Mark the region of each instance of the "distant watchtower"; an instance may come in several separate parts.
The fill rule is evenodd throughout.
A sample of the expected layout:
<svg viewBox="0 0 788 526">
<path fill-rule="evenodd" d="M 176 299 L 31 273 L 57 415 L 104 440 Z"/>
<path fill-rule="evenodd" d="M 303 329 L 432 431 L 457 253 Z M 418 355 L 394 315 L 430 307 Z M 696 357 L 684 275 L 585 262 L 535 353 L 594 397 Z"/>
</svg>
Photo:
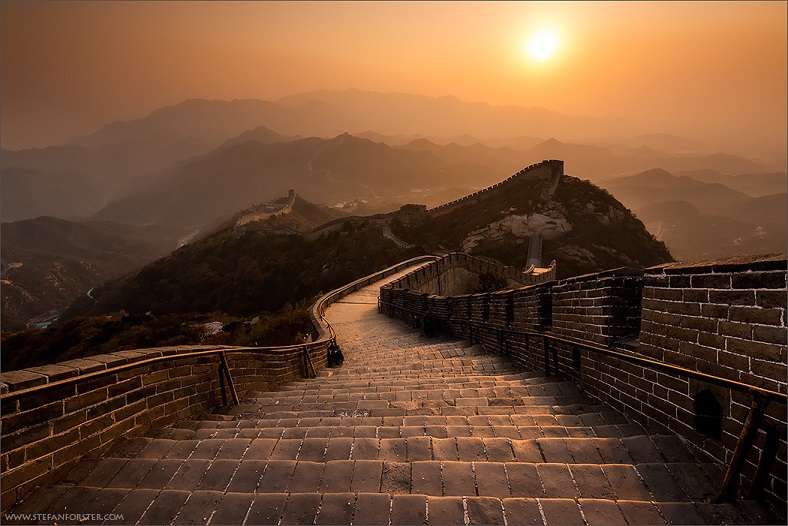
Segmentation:
<svg viewBox="0 0 788 526">
<path fill-rule="evenodd" d="M 396 214 L 397 219 L 403 224 L 409 225 L 422 223 L 427 215 L 427 209 L 426 205 L 420 204 L 407 204 L 402 206 Z"/>
</svg>

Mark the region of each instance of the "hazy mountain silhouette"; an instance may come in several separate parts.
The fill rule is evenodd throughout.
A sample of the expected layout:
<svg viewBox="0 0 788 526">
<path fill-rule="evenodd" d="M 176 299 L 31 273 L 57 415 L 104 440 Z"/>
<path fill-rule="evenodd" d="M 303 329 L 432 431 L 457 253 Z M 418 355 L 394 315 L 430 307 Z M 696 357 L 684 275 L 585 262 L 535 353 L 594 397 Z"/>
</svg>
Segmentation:
<svg viewBox="0 0 788 526">
<path fill-rule="evenodd" d="M 480 142 L 491 148 L 507 148 L 525 153 L 518 164 L 522 166 L 550 158 L 561 158 L 574 175 L 595 180 L 659 167 L 674 171 L 708 169 L 732 175 L 768 171 L 760 163 L 725 154 L 676 154 L 697 147 L 697 143 L 666 134 L 645 134 L 626 121 L 569 116 L 540 108 L 467 103 L 453 97 L 436 97 L 346 90 L 303 93 L 272 102 L 254 99 L 226 101 L 192 99 L 156 110 L 145 118 L 109 124 L 92 134 L 73 139 L 63 146 L 3 153 L 0 165 L 4 172 L 12 168 L 31 169 L 51 178 L 67 173 L 94 180 L 94 189 L 61 194 L 56 185 L 40 184 L 40 203 L 53 203 L 64 196 L 76 205 L 64 212 L 61 207 L 17 207 L 8 219 L 30 218 L 40 214 L 60 216 L 65 213 L 87 216 L 110 201 L 119 201 L 135 193 L 157 187 L 177 163 L 193 164 L 218 149 L 227 148 L 250 139 L 258 143 L 280 142 L 308 136 L 333 137 L 346 131 L 366 130 L 363 136 L 384 141 L 390 146 L 406 146 L 414 139 L 426 139 L 435 144 L 471 147 Z M 499 150 L 488 162 L 512 168 L 513 153 Z M 360 197 L 355 180 L 343 194 L 337 190 L 330 198 L 346 201 Z M 4 193 L 27 195 L 24 188 L 4 184 Z M 495 175 L 470 186 L 481 186 L 495 179 Z M 457 155 L 471 155 L 475 165 L 481 157 L 458 151 Z M 452 162 L 466 162 L 444 153 L 442 159 L 452 158 Z M 340 181 L 340 172 L 331 171 L 335 181 Z M 276 196 L 288 183 L 277 186 Z M 560 137 L 543 141 L 542 137 Z"/>
<path fill-rule="evenodd" d="M 96 219 L 109 219 L 144 224 L 149 222 L 177 226 L 186 230 L 199 228 L 215 219 L 286 193 L 293 187 L 308 200 L 329 204 L 357 199 L 398 201 L 402 203 L 425 197 L 430 200 L 428 191 L 413 195 L 412 189 L 428 189 L 432 187 L 478 187 L 488 185 L 509 175 L 522 164 L 509 155 L 509 159 L 496 162 L 488 148 L 474 148 L 429 146 L 429 151 L 397 148 L 344 134 L 328 140 L 313 137 L 299 140 L 264 144 L 253 140 L 241 142 L 232 141 L 230 146 L 220 148 L 208 155 L 181 164 L 157 176 L 158 183 L 143 191 L 112 203 L 96 214 Z"/>
<path fill-rule="evenodd" d="M 3 169 L 0 181 L 0 216 L 4 223 L 45 215 L 53 215 L 65 218 L 84 216 L 94 213 L 104 204 L 106 195 L 96 177 L 77 172 L 65 171 L 45 171 L 29 168 L 10 167 Z"/>
<path fill-rule="evenodd" d="M 706 182 L 687 176 L 677 176 L 665 170 L 655 169 L 631 176 L 608 180 L 602 185 L 624 204 L 634 211 L 652 233 L 667 244 L 676 258 L 687 260 L 727 257 L 746 254 L 784 251 L 787 237 L 788 205 L 785 192 L 757 197 L 752 197 L 716 182 Z M 755 188 L 766 188 L 774 184 L 779 174 L 759 174 L 753 178 Z M 707 180 L 740 180 L 751 176 L 724 176 L 716 172 L 700 172 Z M 746 187 L 751 185 L 744 182 L 741 186 Z"/>
<path fill-rule="evenodd" d="M 707 214 L 717 214 L 724 213 L 744 204 L 751 198 L 745 194 L 738 192 L 718 183 L 706 183 L 687 177 L 677 177 L 665 170 L 655 169 L 632 176 L 618 178 L 604 182 L 604 187 L 631 209 L 636 210 L 645 206 L 666 202 L 686 200 L 701 212 Z"/>
<path fill-rule="evenodd" d="M 595 137 L 631 135 L 638 132 L 637 125 L 622 119 L 607 119 L 566 115 L 543 108 L 510 105 L 498 106 L 482 103 L 467 103 L 452 96 L 434 97 L 397 93 L 381 93 L 350 89 L 346 90 L 320 90 L 283 97 L 277 102 L 294 106 L 316 101 L 330 104 L 346 115 L 366 123 L 362 126 L 348 130 L 372 130 L 385 134 L 413 134 L 447 136 L 457 135 L 458 131 L 483 138 L 514 137 L 525 135 L 560 136 L 569 139 Z"/>
<path fill-rule="evenodd" d="M 783 209 L 763 222 L 756 215 L 739 208 L 740 214 L 733 213 L 727 216 L 704 214 L 686 201 L 663 202 L 646 206 L 637 210 L 637 214 L 651 232 L 668 245 L 675 258 L 685 260 L 696 260 L 723 258 L 744 254 L 778 253 L 785 251 L 786 233 L 785 219 L 786 193 L 779 196 L 769 196 L 769 200 L 776 201 Z M 745 206 L 773 205 L 773 203 L 758 203 L 762 198 L 756 198 Z M 773 213 L 776 209 L 769 206 L 770 212 L 761 215 Z"/>
<path fill-rule="evenodd" d="M 176 248 L 177 237 L 171 232 L 159 227 L 126 225 L 112 222 L 73 222 L 51 217 L 40 217 L 35 219 L 2 224 L 3 259 L 2 308 L 3 328 L 7 330 L 21 330 L 30 318 L 66 308 L 77 297 L 83 295 L 92 287 L 163 255 Z"/>
<path fill-rule="evenodd" d="M 615 176 L 634 173 L 653 168 L 663 168 L 667 170 L 693 170 L 704 167 L 730 174 L 752 173 L 767 170 L 764 165 L 740 157 L 724 154 L 675 154 L 660 152 L 646 146 L 623 153 L 621 149 L 617 153 L 606 147 L 566 142 L 551 138 L 534 146 L 526 152 L 525 159 L 529 164 L 545 159 L 563 159 L 568 171 L 579 177 L 600 181 Z"/>
<path fill-rule="evenodd" d="M 676 176 L 687 176 L 702 182 L 722 184 L 730 188 L 746 194 L 752 197 L 758 197 L 785 192 L 788 185 L 788 173 L 784 172 L 756 173 L 736 175 L 727 175 L 714 170 L 698 170 L 678 171 L 674 172 Z"/>
</svg>

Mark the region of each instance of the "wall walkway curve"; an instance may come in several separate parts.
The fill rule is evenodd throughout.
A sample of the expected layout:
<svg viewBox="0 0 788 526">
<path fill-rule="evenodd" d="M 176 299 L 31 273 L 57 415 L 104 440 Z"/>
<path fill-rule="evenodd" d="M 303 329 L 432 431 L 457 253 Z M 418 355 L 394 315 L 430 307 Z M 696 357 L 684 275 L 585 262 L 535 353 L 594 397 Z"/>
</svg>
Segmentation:
<svg viewBox="0 0 788 526">
<path fill-rule="evenodd" d="M 433 261 L 435 256 L 419 256 L 377 272 L 322 295 L 312 306 L 313 341 L 298 345 L 274 347 L 182 346 L 122 351 L 4 373 L 0 377 L 0 403 L 2 407 L 2 430 L 0 462 L 2 473 L 2 509 L 6 510 L 37 486 L 54 482 L 70 470 L 80 458 L 109 450 L 117 437 L 142 435 L 150 428 L 166 426 L 210 410 L 247 391 L 265 391 L 299 377 L 313 374 L 326 367 L 329 348 L 336 343 L 336 334 L 323 316 L 328 305 L 364 286 L 411 267 Z"/>
</svg>

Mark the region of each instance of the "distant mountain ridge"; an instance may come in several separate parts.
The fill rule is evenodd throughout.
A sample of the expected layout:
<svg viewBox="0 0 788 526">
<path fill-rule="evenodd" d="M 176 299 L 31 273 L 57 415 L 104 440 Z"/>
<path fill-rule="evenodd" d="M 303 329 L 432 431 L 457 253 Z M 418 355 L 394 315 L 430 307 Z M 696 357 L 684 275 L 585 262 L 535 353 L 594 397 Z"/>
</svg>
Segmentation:
<svg viewBox="0 0 788 526">
<path fill-rule="evenodd" d="M 704 181 L 686 175 L 676 175 L 660 168 L 629 176 L 607 180 L 601 184 L 623 203 L 634 211 L 652 233 L 667 244 L 678 259 L 698 260 L 750 254 L 785 252 L 788 239 L 788 202 L 785 190 L 786 174 L 758 174 L 757 181 L 747 182 L 747 175 L 728 176 L 709 170 L 679 173 L 699 175 Z M 717 181 L 731 182 L 740 189 L 757 195 L 753 197 Z M 760 196 L 762 190 L 778 189 L 782 186 L 782 192 Z"/>
<path fill-rule="evenodd" d="M 51 217 L 40 217 L 35 219 L 2 224 L 2 314 L 4 330 L 21 330 L 31 318 L 63 310 L 77 297 L 105 281 L 166 254 L 176 248 L 177 236 L 172 232 L 159 227 L 126 225 L 112 222 L 74 222 Z"/>
<path fill-rule="evenodd" d="M 711 153 L 696 141 L 662 133 L 645 133 L 636 126 L 621 120 L 571 116 L 544 109 L 465 102 L 453 97 L 435 97 L 349 90 L 312 92 L 289 96 L 275 102 L 253 99 L 227 101 L 192 99 L 159 109 L 140 119 L 112 123 L 89 135 L 78 137 L 61 146 L 19 151 L 2 151 L 0 170 L 27 170 L 30 175 L 28 183 L 13 177 L 2 177 L 2 195 L 19 197 L 3 200 L 3 222 L 26 219 L 42 215 L 88 217 L 115 200 L 119 201 L 157 185 L 180 165 L 189 164 L 245 141 L 270 144 L 312 137 L 331 139 L 347 132 L 395 147 L 412 150 L 425 149 L 419 141 L 407 148 L 411 138 L 432 138 L 431 142 L 448 146 L 453 142 L 465 149 L 443 150 L 440 157 L 453 163 L 487 164 L 496 177 L 545 158 L 562 158 L 575 176 L 596 180 L 658 167 L 673 171 L 712 170 L 731 175 L 760 173 L 776 169 L 759 162 L 721 153 Z M 490 183 L 481 174 L 478 184 L 444 183 L 439 176 L 426 177 L 419 187 L 474 188 Z M 332 199 L 343 202 L 364 198 L 355 184 L 350 184 L 344 196 L 338 187 Z M 473 152 L 479 143 L 497 152 Z M 65 208 L 56 204 L 57 199 L 74 204 Z M 228 163 L 225 169 L 230 177 L 236 166 Z M 374 185 L 364 183 L 373 193 L 380 193 Z M 36 200 L 28 188 L 39 188 Z M 337 171 L 331 169 L 334 180 L 341 180 Z M 408 192 L 398 192 L 406 202 Z M 503 173 L 497 171 L 499 165 L 507 167 Z M 47 184 L 56 177 L 59 184 Z M 25 207 L 26 200 L 36 205 Z"/>
</svg>

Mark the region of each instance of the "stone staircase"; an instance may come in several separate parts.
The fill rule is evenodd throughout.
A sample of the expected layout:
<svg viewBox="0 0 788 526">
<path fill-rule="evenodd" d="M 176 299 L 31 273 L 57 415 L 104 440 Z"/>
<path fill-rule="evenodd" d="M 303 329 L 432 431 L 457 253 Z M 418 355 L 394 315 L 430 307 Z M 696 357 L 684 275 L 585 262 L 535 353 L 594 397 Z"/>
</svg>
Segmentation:
<svg viewBox="0 0 788 526">
<path fill-rule="evenodd" d="M 722 480 L 723 466 L 695 457 L 676 436 L 654 436 L 616 412 L 587 400 L 574 385 L 518 371 L 506 360 L 463 342 L 427 339 L 400 323 L 377 314 L 375 299 L 379 283 L 332 306 L 326 315 L 338 332 L 346 360 L 342 367 L 321 372 L 317 378 L 294 382 L 273 392 L 248 393 L 240 405 L 168 428 L 151 430 L 148 436 L 123 440 L 99 458 L 85 458 L 59 484 L 38 489 L 14 509 L 12 513 L 91 514 L 88 520 L 60 520 L 57 524 L 455 524 L 719 524 L 775 523 L 779 520 L 763 505 L 753 502 L 717 505 L 708 503 Z"/>
</svg>

